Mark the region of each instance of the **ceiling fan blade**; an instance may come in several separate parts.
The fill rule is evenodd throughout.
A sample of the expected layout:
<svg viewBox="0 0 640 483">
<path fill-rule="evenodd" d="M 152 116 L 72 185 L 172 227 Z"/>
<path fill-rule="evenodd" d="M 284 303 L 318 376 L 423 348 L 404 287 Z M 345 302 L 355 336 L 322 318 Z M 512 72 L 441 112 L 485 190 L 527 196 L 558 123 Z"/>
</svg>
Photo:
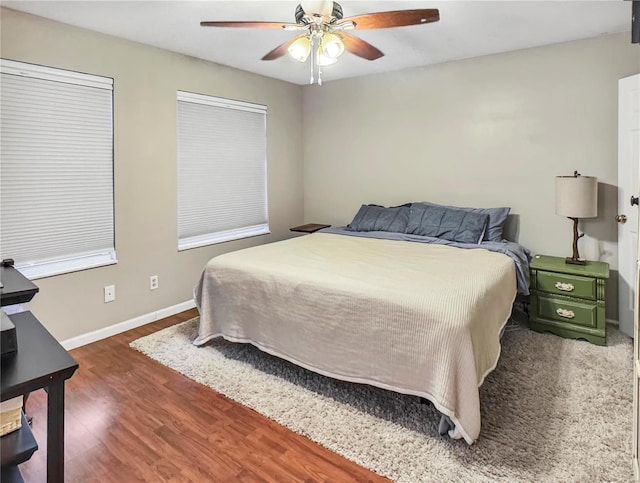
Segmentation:
<svg viewBox="0 0 640 483">
<path fill-rule="evenodd" d="M 204 21 L 199 24 L 205 27 L 229 27 L 242 28 L 246 27 L 257 28 L 273 28 L 278 29 L 297 28 L 301 26 L 295 24 L 276 22 L 250 21 Z"/>
<path fill-rule="evenodd" d="M 356 29 L 373 29 L 388 28 L 406 26 L 435 22 L 439 20 L 439 11 L 436 9 L 417 9 L 415 10 L 407 10 L 372 13 L 354 16 L 342 19 L 338 24 L 353 22 Z"/>
<path fill-rule="evenodd" d="M 338 35 L 340 36 L 346 50 L 353 54 L 368 60 L 373 61 L 385 55 L 378 49 L 362 39 L 355 37 L 344 32 L 340 32 Z"/>
<path fill-rule="evenodd" d="M 286 54 L 288 47 L 300 38 L 305 36 L 307 34 L 303 34 L 295 37 L 281 44 L 263 56 L 262 60 L 274 60 L 281 57 Z"/>
</svg>

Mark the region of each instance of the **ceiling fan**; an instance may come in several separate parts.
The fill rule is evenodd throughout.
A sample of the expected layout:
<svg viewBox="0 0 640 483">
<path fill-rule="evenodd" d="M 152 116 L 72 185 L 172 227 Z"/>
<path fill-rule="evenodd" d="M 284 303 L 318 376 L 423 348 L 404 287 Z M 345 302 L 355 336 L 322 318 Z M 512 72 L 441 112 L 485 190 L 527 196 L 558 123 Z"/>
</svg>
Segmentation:
<svg viewBox="0 0 640 483">
<path fill-rule="evenodd" d="M 372 61 L 384 56 L 381 51 L 369 43 L 346 32 L 350 30 L 380 29 L 424 24 L 439 21 L 439 13 L 438 9 L 424 9 L 389 11 L 364 14 L 344 18 L 341 4 L 331 1 L 318 1 L 314 2 L 304 2 L 307 7 L 306 12 L 300 3 L 295 10 L 295 23 L 256 21 L 204 21 L 199 24 L 206 27 L 246 27 L 280 29 L 303 32 L 291 39 L 279 45 L 262 57 L 262 60 L 273 60 L 281 57 L 288 52 L 296 61 L 305 62 L 311 55 L 311 85 L 316 80 L 321 85 L 321 67 L 335 63 L 345 50 L 364 59 Z M 317 75 L 314 75 L 316 64 L 318 68 Z"/>
</svg>

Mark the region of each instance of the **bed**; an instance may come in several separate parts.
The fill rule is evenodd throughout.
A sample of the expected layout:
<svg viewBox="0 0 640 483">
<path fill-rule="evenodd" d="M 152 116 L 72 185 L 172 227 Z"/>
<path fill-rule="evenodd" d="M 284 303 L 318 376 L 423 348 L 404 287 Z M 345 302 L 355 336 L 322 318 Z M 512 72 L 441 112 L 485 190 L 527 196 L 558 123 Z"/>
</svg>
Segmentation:
<svg viewBox="0 0 640 483">
<path fill-rule="evenodd" d="M 199 332 L 194 344 L 199 345 L 220 336 L 232 342 L 251 343 L 266 352 L 326 376 L 426 398 L 452 423 L 449 435 L 472 444 L 479 436 L 481 426 L 479 388 L 487 374 L 495 368 L 500 354 L 500 333 L 509 319 L 516 294 L 527 292 L 528 253 L 518 245 L 507 242 L 486 241 L 470 244 L 416 234 L 375 230 L 356 231 L 351 226 L 327 229 L 308 235 L 228 253 L 213 258 L 206 266 L 193 292 L 200 315 Z"/>
</svg>

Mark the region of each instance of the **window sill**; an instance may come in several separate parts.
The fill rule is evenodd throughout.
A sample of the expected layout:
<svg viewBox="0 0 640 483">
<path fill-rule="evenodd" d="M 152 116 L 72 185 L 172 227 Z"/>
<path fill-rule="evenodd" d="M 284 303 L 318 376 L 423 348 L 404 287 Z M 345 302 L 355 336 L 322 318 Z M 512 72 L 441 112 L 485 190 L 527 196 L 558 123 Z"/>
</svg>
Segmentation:
<svg viewBox="0 0 640 483">
<path fill-rule="evenodd" d="M 178 240 L 178 251 L 186 250 L 236 240 L 269 234 L 270 234 L 269 226 L 265 224 L 266 225 L 260 225 L 210 234 L 208 234 L 186 238 Z"/>
<path fill-rule="evenodd" d="M 39 263 L 20 265 L 15 267 L 26 277 L 30 280 L 35 280 L 78 271 L 116 264 L 117 262 L 115 250 L 107 253 L 94 254 L 68 259 Z"/>
</svg>

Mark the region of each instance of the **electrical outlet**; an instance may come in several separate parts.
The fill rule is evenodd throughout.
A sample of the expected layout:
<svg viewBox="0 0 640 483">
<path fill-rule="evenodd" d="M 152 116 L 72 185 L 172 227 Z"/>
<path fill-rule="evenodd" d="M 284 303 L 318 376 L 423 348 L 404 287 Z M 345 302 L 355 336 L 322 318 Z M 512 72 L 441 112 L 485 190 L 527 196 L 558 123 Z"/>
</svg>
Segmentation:
<svg viewBox="0 0 640 483">
<path fill-rule="evenodd" d="M 111 285 L 109 286 L 105 286 L 104 289 L 104 302 L 106 303 L 111 302 L 115 300 L 115 285 Z"/>
<path fill-rule="evenodd" d="M 153 275 L 152 277 L 151 275 L 149 279 L 150 283 L 150 290 L 154 290 L 158 288 L 159 286 L 159 279 L 157 275 Z"/>
</svg>

